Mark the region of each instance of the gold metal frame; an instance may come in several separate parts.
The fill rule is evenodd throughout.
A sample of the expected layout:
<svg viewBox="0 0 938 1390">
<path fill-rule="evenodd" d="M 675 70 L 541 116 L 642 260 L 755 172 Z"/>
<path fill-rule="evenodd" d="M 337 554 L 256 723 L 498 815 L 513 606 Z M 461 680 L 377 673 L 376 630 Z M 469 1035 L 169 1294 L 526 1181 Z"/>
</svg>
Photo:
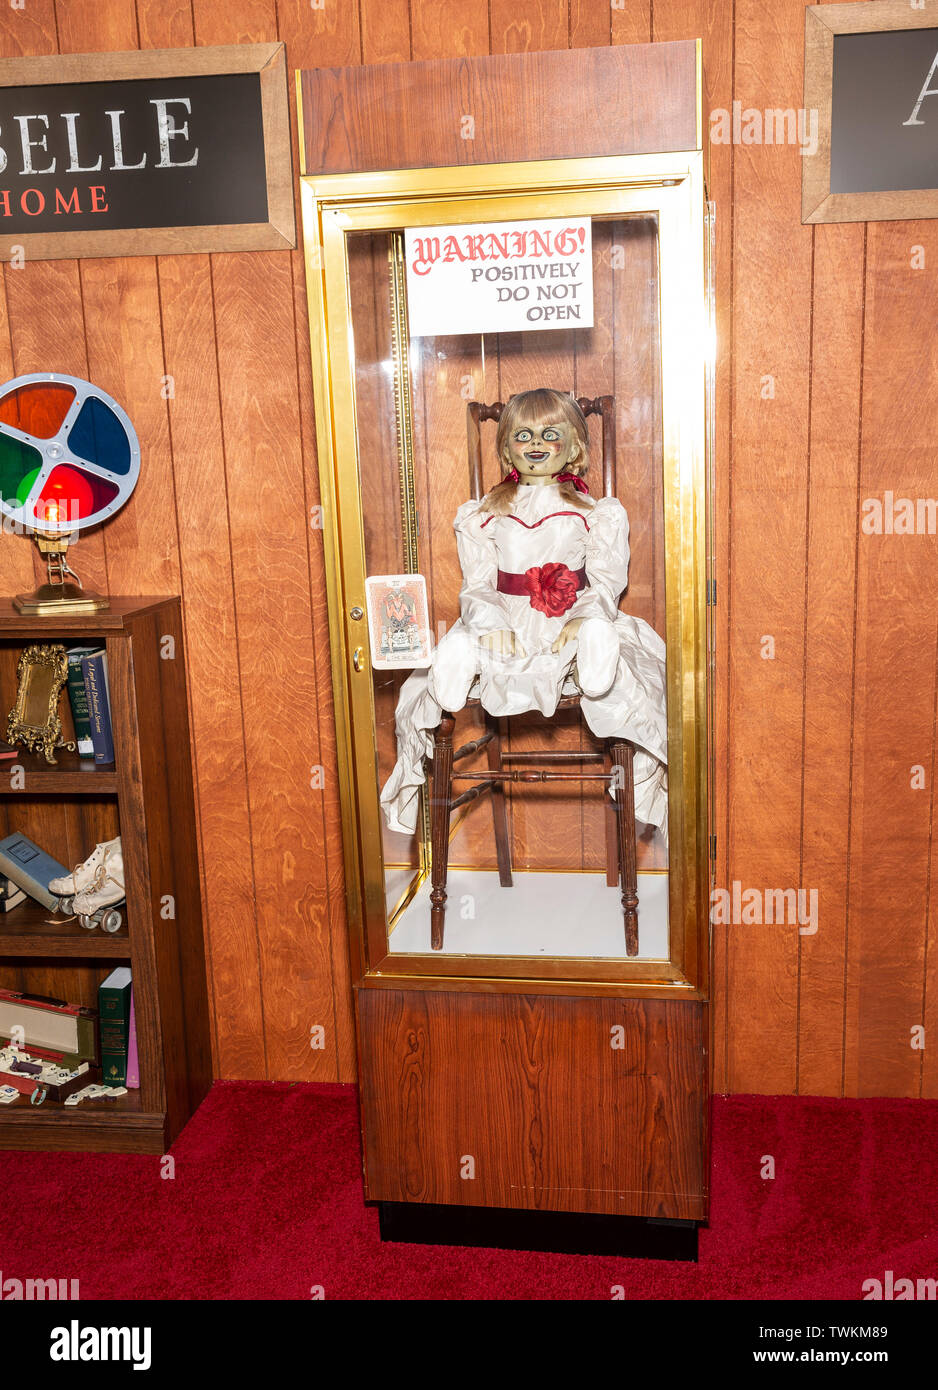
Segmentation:
<svg viewBox="0 0 938 1390">
<path fill-rule="evenodd" d="M 395 408 L 402 531 L 405 573 L 417 573 L 419 566 L 417 511 L 416 505 L 413 429 L 413 408 L 409 362 L 409 330 L 406 289 L 406 268 L 403 235 L 393 232 L 388 250 L 391 293 L 391 350 L 394 366 Z M 395 916 L 406 905 L 430 870 L 430 812 L 427 792 L 425 787 L 419 795 L 419 876 L 395 911 Z"/>
<path fill-rule="evenodd" d="M 64 746 L 73 749 L 75 744 L 64 744 L 62 737 L 62 725 L 58 713 L 58 705 L 62 690 L 67 683 L 68 665 L 66 648 L 60 644 L 28 646 L 20 655 L 17 667 L 18 688 L 14 707 L 8 714 L 7 740 L 10 744 L 21 743 L 32 753 L 42 753 L 48 763 L 55 763 L 54 748 Z M 48 681 L 47 707 L 43 724 L 26 722 L 33 685 L 40 671 Z"/>
<path fill-rule="evenodd" d="M 301 177 L 301 193 L 333 665 L 348 910 L 358 980 L 369 986 L 485 989 L 705 998 L 709 982 L 709 874 L 707 796 L 707 569 L 706 388 L 709 341 L 706 291 L 704 154 L 696 150 L 660 154 Z M 658 224 L 669 710 L 670 962 L 538 959 L 536 980 L 530 958 L 394 955 L 388 951 L 383 857 L 374 753 L 374 703 L 370 664 L 353 670 L 352 654 L 360 645 L 366 566 L 356 434 L 355 368 L 346 237 L 355 232 L 394 232 L 404 227 L 565 216 L 655 216 Z"/>
</svg>

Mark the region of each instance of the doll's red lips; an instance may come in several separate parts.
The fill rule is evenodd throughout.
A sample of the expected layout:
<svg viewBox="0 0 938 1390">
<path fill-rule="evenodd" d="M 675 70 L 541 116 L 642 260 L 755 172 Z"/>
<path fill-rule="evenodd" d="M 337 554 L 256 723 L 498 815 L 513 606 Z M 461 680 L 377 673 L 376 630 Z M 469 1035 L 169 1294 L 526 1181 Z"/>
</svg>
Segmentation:
<svg viewBox="0 0 938 1390">
<path fill-rule="evenodd" d="M 548 451 L 530 451 L 524 456 L 533 462 L 541 461 L 549 456 Z"/>
</svg>

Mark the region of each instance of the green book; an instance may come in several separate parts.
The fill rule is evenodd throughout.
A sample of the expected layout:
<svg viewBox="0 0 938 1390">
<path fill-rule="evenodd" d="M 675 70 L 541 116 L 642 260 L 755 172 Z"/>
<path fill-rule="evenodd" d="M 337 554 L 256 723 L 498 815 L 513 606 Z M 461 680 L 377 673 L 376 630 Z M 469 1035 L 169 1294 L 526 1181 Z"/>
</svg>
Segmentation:
<svg viewBox="0 0 938 1390">
<path fill-rule="evenodd" d="M 102 1084 L 116 1086 L 126 1085 L 131 989 L 131 970 L 127 967 L 119 967 L 112 971 L 99 987 L 98 1001 L 102 1078 Z"/>
<path fill-rule="evenodd" d="M 79 756 L 83 758 L 94 758 L 94 753 L 90 717 L 81 659 L 101 649 L 95 646 L 80 646 L 67 649 L 68 673 L 67 682 Z"/>
</svg>

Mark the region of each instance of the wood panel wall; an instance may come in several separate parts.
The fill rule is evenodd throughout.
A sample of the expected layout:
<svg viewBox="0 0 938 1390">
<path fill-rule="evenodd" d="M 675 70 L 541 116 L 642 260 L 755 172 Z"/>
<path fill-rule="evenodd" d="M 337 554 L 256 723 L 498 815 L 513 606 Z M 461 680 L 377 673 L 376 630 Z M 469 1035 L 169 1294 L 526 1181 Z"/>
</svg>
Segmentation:
<svg viewBox="0 0 938 1390">
<path fill-rule="evenodd" d="M 913 1028 L 938 1029 L 938 949 L 931 887 L 938 846 L 933 830 L 938 654 L 938 544 L 933 536 L 864 535 L 857 522 L 864 497 L 934 495 L 933 435 L 938 403 L 932 327 L 938 307 L 938 238 L 934 222 L 801 227 L 798 147 L 713 145 L 711 186 L 717 209 L 717 816 L 718 884 L 819 890 L 818 932 L 743 924 L 715 929 L 715 1088 L 723 1091 L 917 1096 L 938 1094 L 935 1052 L 913 1047 Z M 308 518 L 318 502 L 303 264 L 300 251 L 30 263 L 3 271 L 0 375 L 52 369 L 92 378 L 123 402 L 143 439 L 142 481 L 130 506 L 75 553 L 86 582 L 115 592 L 183 594 L 218 1075 L 323 1081 L 354 1077 L 321 543 Z M 289 69 L 703 37 L 709 109 L 801 107 L 804 4 L 796 0 L 377 0 L 50 0 L 28 0 L 23 11 L 0 5 L 0 55 L 284 40 Z M 0 582 L 9 593 L 31 584 L 29 547 L 20 537 L 1 538 Z M 324 1027 L 326 1047 L 310 1048 L 310 1028 Z"/>
</svg>

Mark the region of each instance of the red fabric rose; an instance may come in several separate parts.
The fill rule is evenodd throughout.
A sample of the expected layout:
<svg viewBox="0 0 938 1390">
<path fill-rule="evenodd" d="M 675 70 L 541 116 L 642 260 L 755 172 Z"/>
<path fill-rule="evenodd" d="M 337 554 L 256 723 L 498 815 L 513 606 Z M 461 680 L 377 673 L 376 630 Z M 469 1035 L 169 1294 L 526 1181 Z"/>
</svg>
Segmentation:
<svg viewBox="0 0 938 1390">
<path fill-rule="evenodd" d="M 560 616 L 572 607 L 578 595 L 578 578 L 564 563 L 552 562 L 540 567 L 531 567 L 525 573 L 531 606 L 549 616 Z"/>
</svg>

